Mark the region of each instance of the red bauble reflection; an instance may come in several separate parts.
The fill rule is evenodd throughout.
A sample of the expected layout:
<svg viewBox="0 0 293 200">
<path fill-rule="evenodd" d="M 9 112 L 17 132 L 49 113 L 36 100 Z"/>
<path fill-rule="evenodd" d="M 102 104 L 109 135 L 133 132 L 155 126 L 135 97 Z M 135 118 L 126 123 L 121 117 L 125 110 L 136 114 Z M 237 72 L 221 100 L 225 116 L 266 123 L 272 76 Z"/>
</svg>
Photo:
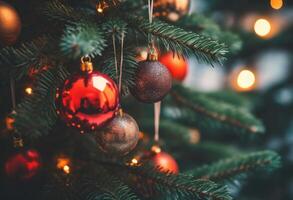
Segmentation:
<svg viewBox="0 0 293 200">
<path fill-rule="evenodd" d="M 38 152 L 34 150 L 26 150 L 28 151 L 23 151 L 18 153 L 14 155 L 6 161 L 5 166 L 5 172 L 8 177 L 22 180 L 26 180 L 31 178 L 37 174 L 40 169 L 41 165 L 41 161 L 40 156 Z"/>
<path fill-rule="evenodd" d="M 155 154 L 151 159 L 151 164 L 160 168 L 162 172 L 171 172 L 175 174 L 178 174 L 179 172 L 179 168 L 177 163 L 173 157 L 167 153 L 163 152 L 162 152 Z"/>
<path fill-rule="evenodd" d="M 161 56 L 160 56 L 159 60 L 163 65 L 167 67 L 172 75 L 173 78 L 177 80 L 182 81 L 184 80 L 187 74 L 188 70 L 188 63 L 182 57 L 178 57 L 178 55 L 175 55 L 171 52 L 169 52 L 165 54 Z"/>
<path fill-rule="evenodd" d="M 97 128 L 101 126 L 109 120 L 113 118 L 119 106 L 119 93 L 117 87 L 115 83 L 111 78 L 106 75 L 102 74 L 98 72 L 85 73 L 77 74 L 66 80 L 62 90 L 58 90 L 57 95 L 57 99 L 59 106 L 58 112 L 70 126 L 76 127 L 82 131 L 93 131 Z"/>
</svg>

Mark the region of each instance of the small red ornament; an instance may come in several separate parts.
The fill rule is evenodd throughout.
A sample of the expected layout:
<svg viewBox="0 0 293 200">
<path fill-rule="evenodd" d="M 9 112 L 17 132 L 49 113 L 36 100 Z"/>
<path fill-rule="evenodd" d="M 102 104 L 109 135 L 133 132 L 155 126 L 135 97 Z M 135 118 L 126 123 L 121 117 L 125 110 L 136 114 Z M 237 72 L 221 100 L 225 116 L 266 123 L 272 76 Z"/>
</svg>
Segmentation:
<svg viewBox="0 0 293 200">
<path fill-rule="evenodd" d="M 173 78 L 177 80 L 182 81 L 184 80 L 187 74 L 188 70 L 188 63 L 182 57 L 178 57 L 178 55 L 171 53 L 173 52 L 168 52 L 160 57 L 159 60 L 163 65 L 167 67 L 172 75 Z"/>
<path fill-rule="evenodd" d="M 179 172 L 179 168 L 177 163 L 173 157 L 167 153 L 163 152 L 159 152 L 161 153 L 157 153 L 152 157 L 151 158 L 151 164 L 160 168 L 162 172 L 171 172 L 175 174 L 178 174 Z"/>
<path fill-rule="evenodd" d="M 5 163 L 5 171 L 6 175 L 10 178 L 23 180 L 27 180 L 33 177 L 39 172 L 41 165 L 41 161 L 40 156 L 38 152 L 34 150 L 25 150 L 27 151 L 22 151 L 17 153 L 8 159 Z"/>
<path fill-rule="evenodd" d="M 59 110 L 57 111 L 62 117 L 70 126 L 75 127 L 81 130 L 81 132 L 88 131 L 93 131 L 100 127 L 114 117 L 115 113 L 119 107 L 119 92 L 117 87 L 115 83 L 111 78 L 106 75 L 96 71 L 93 71 L 92 63 L 89 61 L 82 61 L 82 65 L 81 68 L 83 72 L 79 74 L 74 75 L 65 81 L 65 83 L 62 89 L 57 91 L 57 103 L 59 106 Z"/>
</svg>

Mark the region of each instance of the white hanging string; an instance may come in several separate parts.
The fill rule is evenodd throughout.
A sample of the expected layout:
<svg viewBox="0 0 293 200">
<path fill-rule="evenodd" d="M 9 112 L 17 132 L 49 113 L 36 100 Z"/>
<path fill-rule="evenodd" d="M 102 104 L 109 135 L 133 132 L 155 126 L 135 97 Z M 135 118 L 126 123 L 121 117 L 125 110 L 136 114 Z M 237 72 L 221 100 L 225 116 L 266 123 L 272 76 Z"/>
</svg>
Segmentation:
<svg viewBox="0 0 293 200">
<path fill-rule="evenodd" d="M 117 55 L 116 42 L 115 35 L 113 32 L 112 36 L 113 48 L 114 54 L 114 58 L 116 73 L 116 80 L 118 83 L 118 64 Z"/>
<path fill-rule="evenodd" d="M 158 143 L 160 138 L 159 137 L 159 129 L 160 121 L 161 105 L 161 101 L 154 104 L 154 127 L 155 131 L 154 138 L 155 143 Z"/>
<path fill-rule="evenodd" d="M 16 107 L 16 103 L 15 90 L 15 82 L 13 78 L 10 78 L 10 85 L 11 93 L 12 107 L 13 112 L 14 111 Z"/>
<path fill-rule="evenodd" d="M 155 143 L 159 143 L 159 138 L 160 140 L 159 133 L 160 120 L 161 106 L 161 101 L 154 103 L 154 106 L 154 139 Z M 148 0 L 148 9 L 149 19 L 149 23 L 152 24 L 153 20 L 153 16 L 154 2 L 153 0 Z M 150 33 L 149 35 L 149 39 L 150 51 L 153 51 L 154 49 L 154 41 Z"/>
<path fill-rule="evenodd" d="M 119 92 L 121 95 L 122 85 L 122 79 L 123 69 L 124 49 L 124 40 L 125 34 L 122 30 L 121 37 L 121 48 L 120 63 L 120 67 L 119 71 L 120 69 L 119 78 Z"/>
</svg>

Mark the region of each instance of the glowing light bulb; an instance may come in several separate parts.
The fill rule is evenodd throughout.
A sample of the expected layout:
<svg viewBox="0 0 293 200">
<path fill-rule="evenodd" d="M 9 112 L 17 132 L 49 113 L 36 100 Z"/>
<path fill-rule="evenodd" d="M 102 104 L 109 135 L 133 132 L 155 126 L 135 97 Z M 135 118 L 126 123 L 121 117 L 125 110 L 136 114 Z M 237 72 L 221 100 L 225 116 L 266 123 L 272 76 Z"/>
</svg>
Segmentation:
<svg viewBox="0 0 293 200">
<path fill-rule="evenodd" d="M 161 148 L 159 146 L 155 145 L 153 147 L 152 145 L 151 151 L 155 152 L 157 154 L 161 152 Z"/>
<path fill-rule="evenodd" d="M 271 0 L 270 3 L 270 4 L 272 8 L 277 10 L 282 8 L 283 6 L 283 0 Z"/>
<path fill-rule="evenodd" d="M 133 158 L 131 162 L 134 166 L 135 165 L 138 164 L 138 160 L 135 158 Z"/>
<path fill-rule="evenodd" d="M 269 21 L 265 19 L 261 19 L 263 18 L 259 19 L 255 22 L 254 29 L 256 34 L 262 37 L 264 37 L 268 35 L 271 31 L 271 25 Z"/>
<path fill-rule="evenodd" d="M 70 172 L 70 167 L 67 165 L 66 164 L 63 168 L 64 173 L 69 174 Z"/>
<path fill-rule="evenodd" d="M 237 78 L 237 82 L 238 86 L 242 89 L 246 89 L 247 90 L 252 88 L 255 84 L 256 80 L 255 76 L 253 72 L 249 70 L 242 70 L 239 74 Z"/>
<path fill-rule="evenodd" d="M 98 7 L 97 10 L 97 12 L 102 13 L 103 13 L 103 9 L 100 7 Z"/>
<path fill-rule="evenodd" d="M 69 158 L 66 158 L 62 157 L 57 159 L 57 163 L 56 167 L 61 170 L 66 174 L 69 174 L 71 172 L 70 165 L 71 162 Z"/>
<path fill-rule="evenodd" d="M 33 91 L 34 90 L 30 87 L 27 87 L 25 90 L 25 91 L 28 95 L 32 95 Z"/>
</svg>

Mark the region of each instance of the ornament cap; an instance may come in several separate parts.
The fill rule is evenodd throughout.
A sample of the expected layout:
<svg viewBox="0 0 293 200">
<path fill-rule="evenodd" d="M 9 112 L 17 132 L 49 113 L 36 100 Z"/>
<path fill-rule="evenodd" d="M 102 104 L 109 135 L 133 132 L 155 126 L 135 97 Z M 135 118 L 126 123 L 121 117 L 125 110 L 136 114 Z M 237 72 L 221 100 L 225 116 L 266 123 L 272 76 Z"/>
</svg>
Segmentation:
<svg viewBox="0 0 293 200">
<path fill-rule="evenodd" d="M 14 136 L 13 139 L 13 144 L 14 148 L 20 148 L 24 147 L 24 143 L 22 138 L 20 137 Z"/>
<path fill-rule="evenodd" d="M 158 61 L 158 54 L 156 50 L 152 50 L 148 53 L 147 60 L 150 61 Z"/>
<path fill-rule="evenodd" d="M 90 73 L 93 72 L 93 63 L 91 62 L 91 58 L 88 56 L 83 56 L 81 59 L 81 70 L 82 72 L 86 72 Z"/>
</svg>

